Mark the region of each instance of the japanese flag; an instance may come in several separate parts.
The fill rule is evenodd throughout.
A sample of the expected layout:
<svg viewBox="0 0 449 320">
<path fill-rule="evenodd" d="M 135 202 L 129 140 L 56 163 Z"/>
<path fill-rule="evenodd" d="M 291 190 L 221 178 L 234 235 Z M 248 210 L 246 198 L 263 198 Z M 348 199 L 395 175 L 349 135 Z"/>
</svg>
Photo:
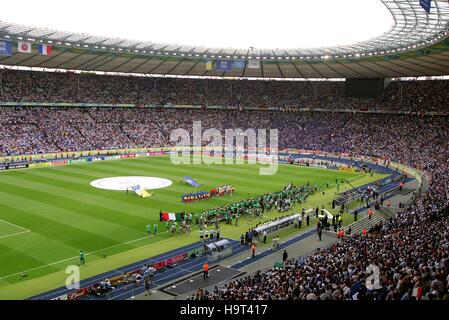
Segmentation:
<svg viewBox="0 0 449 320">
<path fill-rule="evenodd" d="M 31 43 L 27 42 L 18 42 L 18 52 L 23 53 L 31 53 Z"/>
</svg>

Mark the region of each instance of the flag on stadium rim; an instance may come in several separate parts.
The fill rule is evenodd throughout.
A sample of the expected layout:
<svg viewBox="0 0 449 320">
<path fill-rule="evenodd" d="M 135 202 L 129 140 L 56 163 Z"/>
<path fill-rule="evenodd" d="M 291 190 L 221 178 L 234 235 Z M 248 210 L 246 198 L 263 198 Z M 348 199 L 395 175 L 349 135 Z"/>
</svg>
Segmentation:
<svg viewBox="0 0 449 320">
<path fill-rule="evenodd" d="M 38 53 L 41 55 L 51 55 L 52 53 L 52 47 L 51 45 L 41 44 L 42 45 L 38 45 Z"/>
<path fill-rule="evenodd" d="M 212 61 L 207 61 L 206 64 L 206 69 L 207 71 L 211 71 L 213 70 Z"/>
<path fill-rule="evenodd" d="M 233 67 L 237 69 L 241 69 L 245 68 L 245 61 L 240 60 L 237 60 L 233 61 Z"/>
<path fill-rule="evenodd" d="M 178 220 L 176 218 L 176 214 L 174 213 L 162 212 L 162 221 L 174 221 Z"/>
<path fill-rule="evenodd" d="M 12 42 L 10 41 L 0 41 L 0 55 L 4 55 L 11 56 L 12 54 Z"/>
<path fill-rule="evenodd" d="M 18 42 L 18 52 L 23 53 L 31 53 L 31 43 L 27 42 Z"/>
<path fill-rule="evenodd" d="M 428 13 L 430 13 L 431 7 L 431 0 L 420 0 L 420 4 L 423 9 Z"/>
</svg>

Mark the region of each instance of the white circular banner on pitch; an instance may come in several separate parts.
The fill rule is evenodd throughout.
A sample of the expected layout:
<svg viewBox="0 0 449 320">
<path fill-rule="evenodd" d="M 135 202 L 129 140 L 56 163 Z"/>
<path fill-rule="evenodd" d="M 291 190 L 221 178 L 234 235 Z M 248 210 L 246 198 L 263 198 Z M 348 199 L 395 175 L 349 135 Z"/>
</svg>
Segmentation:
<svg viewBox="0 0 449 320">
<path fill-rule="evenodd" d="M 149 190 L 150 189 L 156 189 L 168 187 L 172 184 L 172 181 L 162 178 L 154 177 L 132 176 L 123 176 L 119 177 L 115 177 L 105 178 L 97 180 L 91 182 L 90 185 L 96 188 L 110 190 L 125 190 L 130 189 L 134 186 L 140 185 L 141 189 Z"/>
</svg>

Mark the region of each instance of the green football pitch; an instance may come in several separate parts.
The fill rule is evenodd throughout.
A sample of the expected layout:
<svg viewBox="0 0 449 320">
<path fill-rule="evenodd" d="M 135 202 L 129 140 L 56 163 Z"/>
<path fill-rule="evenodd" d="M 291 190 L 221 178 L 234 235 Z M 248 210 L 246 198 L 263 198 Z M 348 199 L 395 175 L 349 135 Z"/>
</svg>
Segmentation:
<svg viewBox="0 0 449 320">
<path fill-rule="evenodd" d="M 199 212 L 205 209 L 274 191 L 278 191 L 291 182 L 297 185 L 308 183 L 323 185 L 324 196 L 321 192 L 309 197 L 306 208 L 324 205 L 328 210 L 335 193 L 337 179 L 348 179 L 355 186 L 362 185 L 381 178 L 380 173 L 373 176 L 368 174 L 285 165 L 280 165 L 276 174 L 272 176 L 259 176 L 260 165 L 245 164 L 235 165 L 218 164 L 208 165 L 173 165 L 168 156 L 159 156 L 80 164 L 61 167 L 53 167 L 7 171 L 0 174 L 0 298 L 23 298 L 47 290 L 64 285 L 66 266 L 78 263 L 78 253 L 81 248 L 86 254 L 86 265 L 81 267 L 81 277 L 85 278 L 198 241 L 200 235 L 195 226 L 189 236 L 172 235 L 165 231 L 165 223 L 159 223 L 159 211 L 178 212 L 184 211 Z M 113 191 L 94 188 L 90 184 L 92 180 L 118 176 L 149 176 L 169 179 L 174 183 L 168 188 L 153 190 L 150 198 L 141 198 L 122 191 Z M 237 189 L 234 195 L 188 204 L 181 203 L 181 194 L 201 190 L 208 190 L 223 184 L 231 184 Z M 222 236 L 237 239 L 249 228 L 259 222 L 243 219 L 238 226 L 222 225 L 221 232 Z M 203 187 L 195 188 L 179 183 L 182 176 L 193 176 Z M 149 236 L 146 231 L 146 225 L 159 224 L 157 236 Z M 264 218 L 273 218 L 277 213 L 272 212 Z"/>
</svg>

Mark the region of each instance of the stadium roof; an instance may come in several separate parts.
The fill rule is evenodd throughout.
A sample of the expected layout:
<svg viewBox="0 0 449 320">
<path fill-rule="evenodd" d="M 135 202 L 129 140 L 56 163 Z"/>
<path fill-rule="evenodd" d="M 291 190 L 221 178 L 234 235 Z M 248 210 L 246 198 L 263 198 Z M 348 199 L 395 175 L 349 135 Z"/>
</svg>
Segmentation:
<svg viewBox="0 0 449 320">
<path fill-rule="evenodd" d="M 210 48 L 112 38 L 19 25 L 0 21 L 0 39 L 19 41 L 29 41 L 35 44 L 45 43 L 53 45 L 54 49 L 51 56 L 42 56 L 35 52 L 31 54 L 14 52 L 10 57 L 0 57 L 0 64 L 6 65 L 75 70 L 191 76 L 214 76 L 270 78 L 347 78 L 370 77 L 403 77 L 449 75 L 449 0 L 433 0 L 430 13 L 426 13 L 417 0 L 381 0 L 393 16 L 395 23 L 391 29 L 378 37 L 346 46 L 324 47 L 320 48 L 266 49 L 248 48 L 244 49 L 228 48 Z M 206 63 L 211 60 L 214 65 L 217 59 L 240 61 L 240 66 L 226 72 L 206 69 Z M 260 68 L 247 68 L 250 59 L 260 61 Z"/>
</svg>

